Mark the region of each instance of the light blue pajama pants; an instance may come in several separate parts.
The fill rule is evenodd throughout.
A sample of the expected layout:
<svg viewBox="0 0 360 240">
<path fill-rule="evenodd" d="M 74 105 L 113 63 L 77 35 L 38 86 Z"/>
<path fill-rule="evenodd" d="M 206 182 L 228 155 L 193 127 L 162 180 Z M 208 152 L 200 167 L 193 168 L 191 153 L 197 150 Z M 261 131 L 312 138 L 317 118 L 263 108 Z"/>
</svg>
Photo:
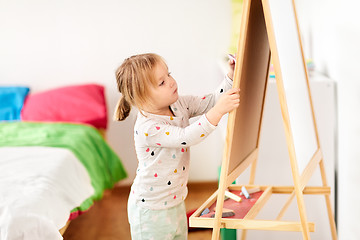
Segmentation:
<svg viewBox="0 0 360 240">
<path fill-rule="evenodd" d="M 130 224 L 131 234 L 132 240 L 186 240 L 188 232 L 187 225 L 187 219 L 185 206 L 184 202 L 183 202 L 176 206 L 172 207 L 168 209 L 160 210 L 154 210 L 142 208 L 136 205 L 135 201 L 129 199 L 128 204 L 128 219 Z"/>
</svg>

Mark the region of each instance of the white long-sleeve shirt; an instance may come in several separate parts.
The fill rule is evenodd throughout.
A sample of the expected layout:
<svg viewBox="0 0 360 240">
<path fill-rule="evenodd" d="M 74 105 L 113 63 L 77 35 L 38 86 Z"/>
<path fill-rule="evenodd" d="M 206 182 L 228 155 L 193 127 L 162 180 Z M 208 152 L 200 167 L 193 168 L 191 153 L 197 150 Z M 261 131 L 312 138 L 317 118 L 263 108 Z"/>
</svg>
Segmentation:
<svg viewBox="0 0 360 240">
<path fill-rule="evenodd" d="M 137 173 L 131 188 L 131 199 L 135 199 L 138 206 L 151 209 L 165 209 L 177 205 L 187 197 L 187 185 L 189 172 L 190 146 L 197 144 L 207 137 L 216 127 L 207 120 L 205 113 L 213 107 L 222 93 L 228 91 L 232 86 L 232 81 L 227 76 L 214 93 L 203 96 L 179 96 L 178 100 L 170 106 L 175 116 L 170 116 L 156 115 L 144 112 L 138 114 L 134 129 L 134 134 L 135 148 L 138 160 L 138 166 Z M 201 115 L 202 115 L 198 120 L 189 125 L 189 119 Z"/>
</svg>

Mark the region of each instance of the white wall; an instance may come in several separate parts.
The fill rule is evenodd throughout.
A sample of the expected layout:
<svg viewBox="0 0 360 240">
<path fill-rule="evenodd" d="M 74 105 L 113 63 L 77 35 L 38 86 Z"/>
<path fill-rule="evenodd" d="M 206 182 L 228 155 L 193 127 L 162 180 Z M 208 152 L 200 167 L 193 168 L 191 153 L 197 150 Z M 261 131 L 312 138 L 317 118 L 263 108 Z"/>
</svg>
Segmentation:
<svg viewBox="0 0 360 240">
<path fill-rule="evenodd" d="M 337 190 L 338 206 L 337 210 L 338 220 L 338 232 L 340 240 L 347 240 L 360 239 L 360 230 L 359 226 L 360 222 L 358 215 L 360 212 L 360 195 L 358 189 L 360 182 L 360 149 L 359 145 L 360 141 L 360 114 L 359 110 L 360 102 L 360 78 L 359 63 L 360 49 L 359 45 L 360 41 L 360 2 L 353 0 L 336 1 L 334 0 L 296 0 L 300 19 L 303 30 L 307 53 L 308 56 L 314 59 L 316 69 L 322 72 L 337 82 L 338 90 L 338 153 L 337 171 L 338 183 Z"/>
<path fill-rule="evenodd" d="M 165 58 L 173 75 L 178 82 L 180 94 L 203 94 L 213 90 L 223 78 L 218 61 L 226 56 L 230 40 L 231 15 L 230 1 L 214 0 L 135 0 L 129 1 L 109 0 L 105 1 L 95 0 L 64 0 L 60 1 L 50 0 L 0 0 L 0 85 L 19 84 L 31 86 L 32 93 L 64 85 L 93 82 L 105 84 L 110 118 L 119 95 L 116 90 L 114 72 L 124 59 L 133 54 L 148 52 L 156 52 Z M 220 163 L 222 150 L 219 144 L 219 134 L 216 130 L 215 133 L 199 145 L 192 148 L 192 165 L 190 175 L 192 181 L 217 180 L 217 168 Z M 122 183 L 129 184 L 134 177 L 137 164 L 133 143 L 133 128 L 134 114 L 124 122 L 109 122 L 108 141 L 121 158 L 129 174 L 129 178 Z"/>
</svg>

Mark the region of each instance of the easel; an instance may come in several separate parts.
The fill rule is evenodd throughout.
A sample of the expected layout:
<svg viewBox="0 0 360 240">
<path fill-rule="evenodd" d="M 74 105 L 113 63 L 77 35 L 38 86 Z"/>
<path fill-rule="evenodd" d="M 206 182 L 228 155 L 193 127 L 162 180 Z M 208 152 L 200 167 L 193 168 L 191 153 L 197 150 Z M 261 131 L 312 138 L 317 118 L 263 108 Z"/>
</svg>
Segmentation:
<svg viewBox="0 0 360 240">
<path fill-rule="evenodd" d="M 302 232 L 303 239 L 310 240 L 310 232 L 314 232 L 314 223 L 308 222 L 304 199 L 304 194 L 311 194 L 324 195 L 333 240 L 337 239 L 336 228 L 330 201 L 330 188 L 327 183 L 325 171 L 312 102 L 306 65 L 304 58 L 294 2 L 293 0 L 244 0 L 243 10 L 233 87 L 241 89 L 241 102 L 239 108 L 229 114 L 225 147 L 218 190 L 190 217 L 190 226 L 213 228 L 212 240 L 218 240 L 220 228 L 243 229 L 242 239 L 246 239 L 246 230 L 250 229 L 255 230 L 293 231 Z M 294 186 L 282 186 L 254 185 L 260 133 L 271 54 L 274 65 L 277 86 L 290 161 L 291 170 Z M 240 190 L 242 186 L 230 184 L 251 165 L 249 184 L 244 186 L 248 189 L 259 187 L 263 192 L 256 202 L 243 218 L 223 218 L 222 214 L 226 189 L 233 190 Z M 272 194 L 289 194 L 290 196 L 275 220 L 260 220 L 254 219 Z M 280 221 L 284 214 L 295 197 L 296 197 L 300 221 Z M 306 185 L 319 165 L 323 186 L 310 187 Z M 216 201 L 215 218 L 204 217 L 200 216 L 204 209 L 208 208 Z M 306 163 L 302 169 L 299 168 L 299 159 Z M 298 121 L 299 114 L 304 117 Z M 305 146 L 300 144 L 305 141 Z"/>
</svg>

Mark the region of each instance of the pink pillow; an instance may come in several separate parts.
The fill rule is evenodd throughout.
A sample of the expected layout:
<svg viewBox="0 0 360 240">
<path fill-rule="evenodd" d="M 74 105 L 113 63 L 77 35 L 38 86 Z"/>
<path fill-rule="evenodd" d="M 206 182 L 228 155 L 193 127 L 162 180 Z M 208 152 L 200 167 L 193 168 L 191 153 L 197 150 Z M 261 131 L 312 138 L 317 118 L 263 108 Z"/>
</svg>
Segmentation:
<svg viewBox="0 0 360 240">
<path fill-rule="evenodd" d="M 97 128 L 102 128 L 106 129 L 107 125 L 107 110 L 104 91 L 104 86 L 93 84 L 87 84 L 85 85 L 80 85 L 64 87 L 38 93 L 28 95 L 23 107 L 21 114 L 22 120 L 29 121 L 73 122 L 90 124 Z"/>
</svg>

